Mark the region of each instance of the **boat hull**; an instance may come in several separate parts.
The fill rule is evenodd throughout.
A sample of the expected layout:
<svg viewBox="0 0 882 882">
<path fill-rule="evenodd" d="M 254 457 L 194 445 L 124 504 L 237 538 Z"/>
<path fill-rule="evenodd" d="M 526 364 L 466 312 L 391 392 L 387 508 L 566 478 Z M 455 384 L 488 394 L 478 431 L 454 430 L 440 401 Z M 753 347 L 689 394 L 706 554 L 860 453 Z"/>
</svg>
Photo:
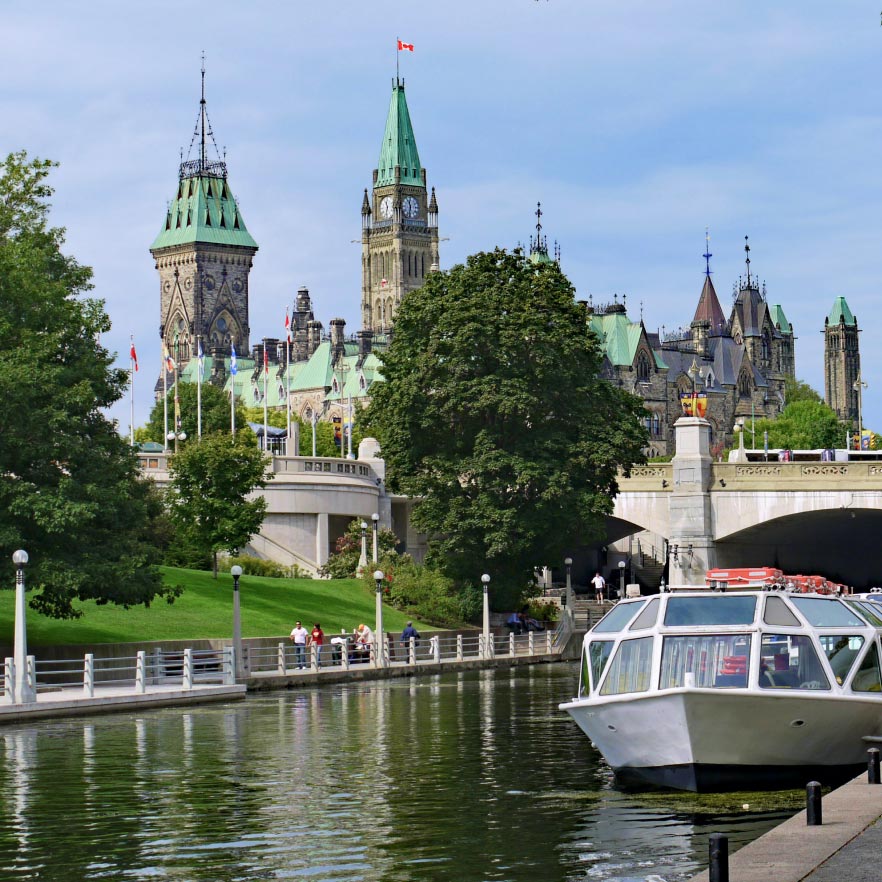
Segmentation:
<svg viewBox="0 0 882 882">
<path fill-rule="evenodd" d="M 799 787 L 813 779 L 829 785 L 840 782 L 866 762 L 867 743 L 862 736 L 879 735 L 882 727 L 882 698 L 859 698 L 834 694 L 681 689 L 665 692 L 578 700 L 563 705 L 613 768 L 619 781 L 627 786 L 643 783 L 696 791 L 710 791 Z"/>
</svg>

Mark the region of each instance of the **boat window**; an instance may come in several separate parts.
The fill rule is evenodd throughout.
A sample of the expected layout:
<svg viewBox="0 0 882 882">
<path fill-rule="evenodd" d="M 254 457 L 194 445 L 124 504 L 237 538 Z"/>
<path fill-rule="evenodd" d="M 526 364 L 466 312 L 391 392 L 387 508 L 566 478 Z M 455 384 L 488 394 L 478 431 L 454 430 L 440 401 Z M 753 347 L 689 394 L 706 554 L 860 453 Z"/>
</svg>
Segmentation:
<svg viewBox="0 0 882 882">
<path fill-rule="evenodd" d="M 830 690 L 830 685 L 810 637 L 803 635 L 789 635 L 763 634 L 761 646 L 761 663 L 758 683 L 761 688 L 776 689 L 807 689 Z"/>
<path fill-rule="evenodd" d="M 653 627 L 656 622 L 660 603 L 658 598 L 653 598 L 647 604 L 628 629 L 632 631 L 645 629 Z"/>
<path fill-rule="evenodd" d="M 620 632 L 636 614 L 643 604 L 643 600 L 638 602 L 626 603 L 619 602 L 593 629 L 594 632 L 609 633 Z"/>
<path fill-rule="evenodd" d="M 596 689 L 600 682 L 613 646 L 613 641 L 592 641 L 590 642 L 584 666 L 588 668 L 588 673 L 590 673 L 590 679 L 586 675 L 584 678 L 586 684 L 590 684 L 590 688 Z M 586 694 L 589 687 L 585 686 Z M 587 672 L 583 670 L 583 675 Z"/>
<path fill-rule="evenodd" d="M 799 620 L 780 597 L 770 596 L 766 598 L 764 614 L 764 622 L 771 625 L 782 626 L 799 626 L 802 624 Z"/>
<path fill-rule="evenodd" d="M 600 694 L 607 695 L 643 692 L 649 690 L 653 637 L 644 637 L 620 642 L 609 668 L 608 673 L 603 683 Z"/>
<path fill-rule="evenodd" d="M 756 596 L 728 596 L 724 594 L 709 594 L 684 597 L 673 596 L 668 598 L 664 622 L 666 626 L 721 625 L 737 625 L 752 624 L 755 616 Z"/>
<path fill-rule="evenodd" d="M 857 601 L 845 601 L 849 606 L 859 611 L 861 615 L 865 617 L 873 627 L 882 627 L 882 609 L 876 604 L 871 602 Z"/>
<path fill-rule="evenodd" d="M 581 666 L 579 688 L 578 694 L 580 698 L 585 697 L 590 693 L 591 686 L 591 682 L 589 674 L 589 659 L 587 647 L 583 647 L 581 661 Z"/>
<path fill-rule="evenodd" d="M 791 596 L 791 601 L 813 627 L 865 627 L 866 623 L 844 604 L 837 599 L 815 598 Z"/>
<path fill-rule="evenodd" d="M 882 692 L 882 677 L 880 677 L 879 657 L 875 640 L 864 657 L 851 683 L 851 689 L 856 692 Z"/>
<path fill-rule="evenodd" d="M 837 684 L 842 685 L 850 672 L 865 642 L 864 637 L 857 635 L 840 635 L 820 634 L 819 641 L 822 649 L 825 653 L 832 668 Z"/>
<path fill-rule="evenodd" d="M 660 689 L 676 688 L 688 685 L 686 679 L 689 674 L 692 685 L 702 688 L 729 688 L 746 687 L 751 639 L 749 635 L 739 634 L 698 634 L 678 637 L 665 637 L 663 643 L 660 682 Z"/>
</svg>

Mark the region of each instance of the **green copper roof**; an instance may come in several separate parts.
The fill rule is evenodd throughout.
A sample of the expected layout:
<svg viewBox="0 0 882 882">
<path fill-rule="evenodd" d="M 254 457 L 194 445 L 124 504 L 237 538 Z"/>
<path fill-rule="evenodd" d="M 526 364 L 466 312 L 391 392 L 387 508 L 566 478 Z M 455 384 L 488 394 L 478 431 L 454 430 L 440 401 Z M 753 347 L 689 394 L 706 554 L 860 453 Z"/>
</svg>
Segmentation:
<svg viewBox="0 0 882 882">
<path fill-rule="evenodd" d="M 164 226 L 152 245 L 151 250 L 187 244 L 200 243 L 239 246 L 257 249 L 257 244 L 247 230 L 233 195 L 225 178 L 208 175 L 191 176 L 180 179 L 176 195 L 169 208 Z"/>
<path fill-rule="evenodd" d="M 590 325 L 600 339 L 601 346 L 611 364 L 615 366 L 629 366 L 633 364 L 642 332 L 642 324 L 631 322 L 626 313 L 591 314 Z M 657 365 L 660 359 L 656 358 Z"/>
<path fill-rule="evenodd" d="M 403 82 L 395 80 L 377 169 L 378 173 L 375 188 L 395 183 L 395 167 L 400 167 L 400 183 L 418 186 L 423 186 L 420 161 L 406 100 Z"/>
<path fill-rule="evenodd" d="M 773 325 L 779 328 L 782 333 L 788 334 L 792 334 L 792 328 L 785 315 L 781 306 L 777 304 L 769 306 L 770 314 Z"/>
<path fill-rule="evenodd" d="M 856 321 L 844 297 L 837 297 L 829 314 L 828 319 L 830 324 L 838 324 L 841 322 L 848 326 L 856 325 Z"/>
</svg>

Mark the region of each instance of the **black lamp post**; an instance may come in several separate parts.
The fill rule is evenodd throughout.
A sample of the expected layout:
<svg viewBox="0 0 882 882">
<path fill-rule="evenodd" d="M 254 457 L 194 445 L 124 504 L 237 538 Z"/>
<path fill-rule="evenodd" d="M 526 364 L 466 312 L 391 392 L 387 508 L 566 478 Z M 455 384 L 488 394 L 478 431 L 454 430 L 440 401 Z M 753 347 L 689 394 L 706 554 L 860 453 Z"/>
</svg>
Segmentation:
<svg viewBox="0 0 882 882">
<path fill-rule="evenodd" d="M 373 542 L 372 549 L 372 562 L 377 565 L 378 561 L 378 530 L 379 514 L 374 512 L 371 516 L 372 526 L 372 538 Z"/>
<path fill-rule="evenodd" d="M 620 577 L 619 580 L 619 600 L 623 600 L 625 597 L 625 571 L 626 565 L 624 561 L 619 561 L 618 565 Z"/>
<path fill-rule="evenodd" d="M 242 646 L 239 580 L 242 574 L 242 567 L 238 565 L 233 565 L 230 572 L 233 578 L 233 643 L 234 653 L 235 675 L 237 681 L 242 678 L 244 667 L 242 663 Z"/>
<path fill-rule="evenodd" d="M 572 590 L 571 577 L 572 557 L 566 557 L 564 563 L 565 563 L 566 577 L 566 587 L 564 599 L 564 605 L 572 609 Z"/>
</svg>

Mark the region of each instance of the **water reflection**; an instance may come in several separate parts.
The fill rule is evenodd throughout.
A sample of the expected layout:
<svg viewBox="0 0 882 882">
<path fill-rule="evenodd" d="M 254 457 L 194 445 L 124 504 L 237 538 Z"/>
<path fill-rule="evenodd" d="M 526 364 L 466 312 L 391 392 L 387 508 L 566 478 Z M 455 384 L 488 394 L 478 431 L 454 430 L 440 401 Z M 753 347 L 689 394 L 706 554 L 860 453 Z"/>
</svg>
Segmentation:
<svg viewBox="0 0 882 882">
<path fill-rule="evenodd" d="M 679 794 L 626 795 L 611 788 L 611 774 L 574 725 L 555 706 L 574 689 L 574 673 L 566 666 L 554 665 L 258 695 L 242 703 L 55 722 L 0 731 L 0 862 L 15 878 L 223 880 L 289 879 L 446 882 L 480 880 L 682 880 L 705 864 L 708 832 L 727 832 L 735 843 L 747 841 L 799 807 L 800 794 L 762 811 L 742 812 L 740 805 L 754 797 L 705 798 Z"/>
</svg>

